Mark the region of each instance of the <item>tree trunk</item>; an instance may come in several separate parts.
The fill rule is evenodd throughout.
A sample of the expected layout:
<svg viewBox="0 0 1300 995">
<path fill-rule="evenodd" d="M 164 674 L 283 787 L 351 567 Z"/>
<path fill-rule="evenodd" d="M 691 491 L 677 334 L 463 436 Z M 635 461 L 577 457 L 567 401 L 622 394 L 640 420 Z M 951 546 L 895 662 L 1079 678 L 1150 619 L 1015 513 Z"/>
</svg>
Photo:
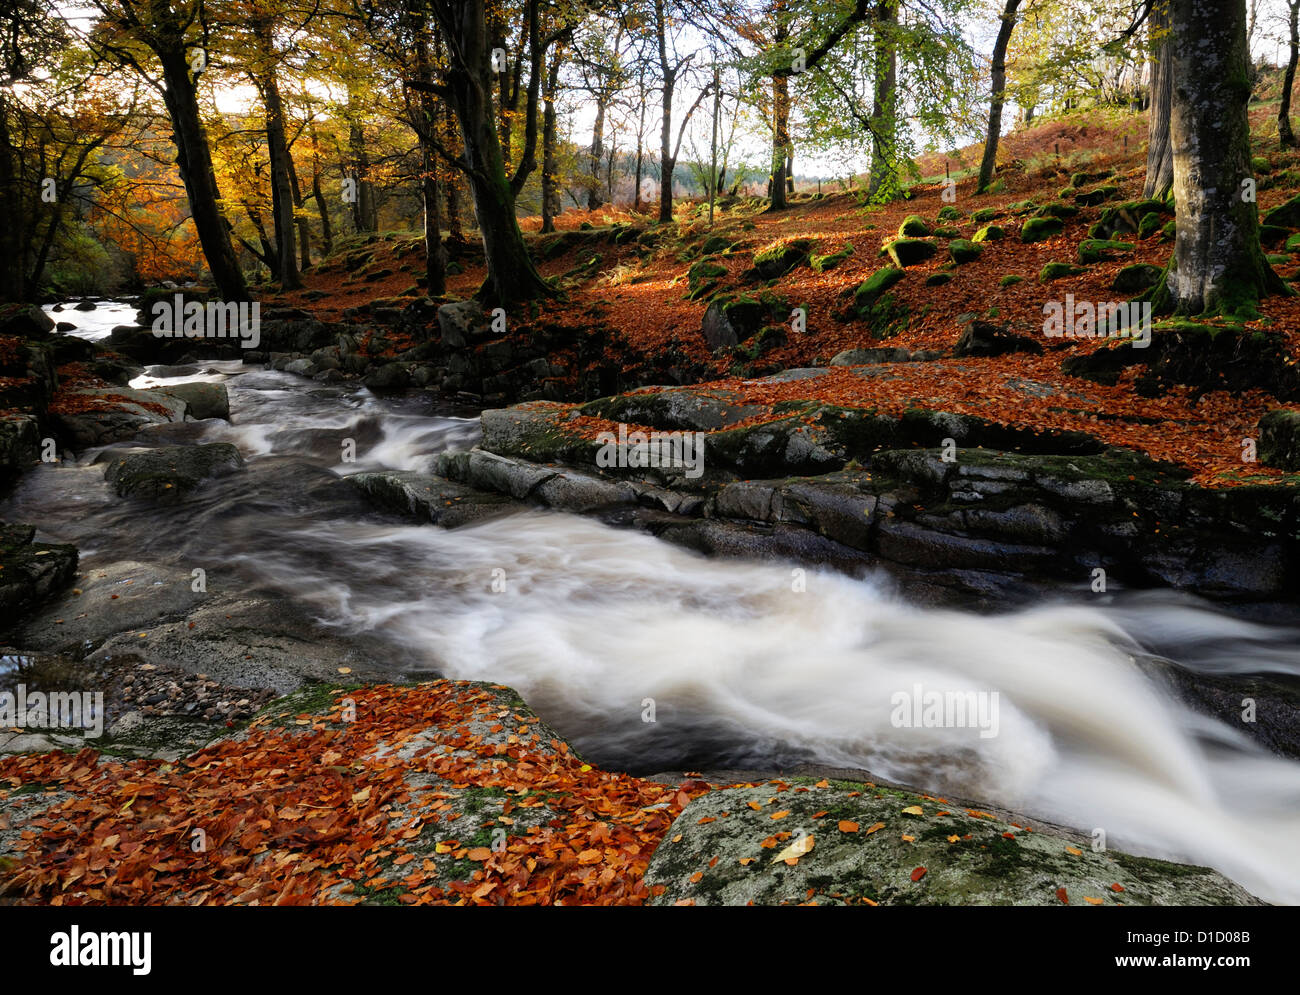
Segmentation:
<svg viewBox="0 0 1300 995">
<path fill-rule="evenodd" d="M 177 164 L 185 186 L 193 222 L 214 282 L 226 302 L 249 301 L 250 295 L 230 240 L 229 227 L 220 209 L 220 196 L 207 137 L 201 118 L 194 79 L 191 75 L 188 57 L 180 38 L 172 45 L 159 45 L 154 50 L 160 61 L 164 80 L 164 100 L 172 126 L 177 150 Z"/>
<path fill-rule="evenodd" d="M 1182 314 L 1223 314 L 1244 318 L 1255 314 L 1259 298 L 1271 292 L 1289 292 L 1266 261 L 1260 247 L 1256 202 L 1244 195 L 1243 181 L 1252 176 L 1247 105 L 1250 95 L 1244 0 L 1223 3 L 1212 0 L 1171 0 L 1170 66 L 1175 80 L 1170 128 L 1173 151 L 1177 233 L 1174 253 L 1164 280 L 1153 297 L 1159 309 Z"/>
<path fill-rule="evenodd" d="M 1290 121 L 1290 110 L 1292 93 L 1300 54 L 1300 0 L 1288 0 L 1289 50 L 1289 56 L 1283 84 L 1278 116 L 1279 138 L 1282 146 L 1295 147 L 1297 143 Z"/>
<path fill-rule="evenodd" d="M 487 276 L 477 295 L 482 300 L 507 305 L 552 294 L 552 290 L 541 277 L 528 254 L 515 214 L 515 200 L 502 158 L 492 100 L 492 74 L 486 42 L 483 0 L 434 0 L 430 4 L 448 41 L 445 50 L 449 53 L 446 92 L 458 120 L 463 147 L 463 157 L 475 203 L 475 211 L 484 247 Z"/>
<path fill-rule="evenodd" d="M 1156 0 L 1149 15 L 1149 42 L 1151 50 L 1151 76 L 1149 100 L 1147 165 L 1143 197 L 1165 199 L 1172 190 L 1174 180 L 1173 150 L 1170 138 L 1170 122 L 1174 88 L 1174 77 L 1171 63 L 1170 40 L 1171 13 L 1168 0 Z"/>
<path fill-rule="evenodd" d="M 556 153 L 557 127 L 555 100 L 563 48 L 556 46 L 547 75 L 544 97 L 543 126 L 542 207 L 542 232 L 547 233 L 555 230 L 554 219 L 562 209 L 561 197 L 559 190 L 558 162 Z"/>
<path fill-rule="evenodd" d="M 587 205 L 588 210 L 594 210 L 602 205 L 603 201 L 601 194 L 600 171 L 604 155 L 603 138 L 606 110 L 606 101 L 603 92 L 597 99 L 595 120 L 593 126 L 590 153 L 590 170 L 592 181 L 588 192 Z"/>
<path fill-rule="evenodd" d="M 322 250 L 325 256 L 331 255 L 333 251 L 332 227 L 330 221 L 328 206 L 323 193 L 321 182 L 320 158 L 319 154 L 320 148 L 314 121 L 311 125 L 312 153 L 312 195 L 316 203 L 320 217 L 322 232 Z"/>
<path fill-rule="evenodd" d="M 0 89 L 0 218 L 7 219 L 7 223 L 0 225 L 0 301 L 21 301 L 34 297 L 36 292 L 25 285 L 24 245 L 18 220 L 23 214 L 23 196 L 17 180 L 14 158 L 16 149 L 11 142 L 7 109 L 4 92 Z"/>
<path fill-rule="evenodd" d="M 437 173 L 436 135 L 440 124 L 440 113 L 432 92 L 433 74 L 429 51 L 429 25 L 422 11 L 413 3 L 409 9 L 414 29 L 416 54 L 416 75 L 422 86 L 418 96 L 418 111 L 420 118 L 416 131 L 420 149 L 421 165 L 421 188 L 424 213 L 424 224 L 426 293 L 431 296 L 443 295 L 446 290 L 446 255 L 441 236 L 441 220 Z"/>
<path fill-rule="evenodd" d="M 1015 23 L 1020 0 L 1006 0 L 1005 6 L 992 54 L 991 78 L 992 90 L 986 141 L 977 186 L 977 193 L 984 193 L 992 182 L 995 168 L 1005 96 L 1006 74 L 1006 52 Z"/>
<path fill-rule="evenodd" d="M 263 66 L 258 76 L 258 85 L 263 99 L 272 193 L 274 226 L 280 270 L 278 274 L 282 290 L 297 290 L 302 286 L 297 266 L 295 236 L 294 203 L 289 174 L 290 168 L 283 107 L 276 71 L 276 57 L 270 20 L 257 21 L 253 29 Z"/>
<path fill-rule="evenodd" d="M 289 169 L 289 176 L 293 200 L 295 217 L 298 233 L 298 241 L 300 253 L 300 271 L 305 271 L 311 267 L 310 227 L 307 216 L 303 210 L 304 199 L 296 172 L 296 168 L 291 154 L 288 159 Z"/>
<path fill-rule="evenodd" d="M 788 207 L 787 190 L 787 163 L 791 156 L 789 129 L 789 119 L 790 105 L 788 76 L 779 73 L 772 78 L 773 120 L 773 137 L 770 211 L 783 210 Z"/>
<path fill-rule="evenodd" d="M 873 197 L 895 173 L 892 163 L 895 127 L 897 60 L 897 45 L 895 34 L 897 23 L 897 0 L 883 0 L 876 9 L 874 49 L 875 65 L 874 103 L 871 117 L 872 151 L 868 192 Z"/>
</svg>

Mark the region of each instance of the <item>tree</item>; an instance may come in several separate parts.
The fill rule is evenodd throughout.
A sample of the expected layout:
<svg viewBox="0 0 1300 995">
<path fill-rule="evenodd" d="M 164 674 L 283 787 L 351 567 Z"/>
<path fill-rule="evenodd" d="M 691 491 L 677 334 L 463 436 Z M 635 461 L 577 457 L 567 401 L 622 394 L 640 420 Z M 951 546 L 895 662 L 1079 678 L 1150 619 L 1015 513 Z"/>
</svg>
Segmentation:
<svg viewBox="0 0 1300 995">
<path fill-rule="evenodd" d="M 1289 55 L 1283 83 L 1278 115 L 1279 137 L 1281 145 L 1285 147 L 1293 147 L 1298 144 L 1292 129 L 1290 118 L 1291 99 L 1297 70 L 1297 64 L 1300 60 L 1300 0 L 1287 0 L 1289 39 Z"/>
<path fill-rule="evenodd" d="M 477 296 L 504 305 L 550 295 L 553 291 L 541 277 L 527 251 L 515 214 L 515 196 L 532 168 L 535 141 L 536 95 L 544 69 L 535 2 L 529 4 L 528 30 L 533 63 L 531 68 L 529 130 L 533 137 L 512 180 L 507 175 L 496 123 L 492 95 L 494 83 L 483 0 L 429 0 L 428 6 L 442 33 L 447 59 L 443 82 L 430 84 L 431 90 L 450 104 L 457 118 L 463 149 L 460 165 L 469 179 L 485 255 L 487 276 Z"/>
<path fill-rule="evenodd" d="M 129 0 L 90 0 L 103 17 L 90 39 L 92 48 L 114 58 L 137 73 L 160 92 L 172 125 L 178 164 L 190 205 L 192 219 L 216 286 L 226 301 L 247 301 L 250 295 L 230 241 L 229 224 L 224 216 L 207 134 L 199 108 L 197 81 L 208 60 L 206 42 L 212 32 L 202 0 L 154 0 L 147 10 L 139 8 Z M 151 54 L 161 73 L 158 77 L 132 42 L 140 44 Z"/>
<path fill-rule="evenodd" d="M 874 58 L 874 98 L 869 126 L 872 139 L 872 149 L 868 191 L 871 196 L 879 195 L 894 173 L 894 146 L 897 111 L 897 47 L 898 9 L 897 0 L 880 0 L 875 11 L 873 48 Z"/>
<path fill-rule="evenodd" d="M 690 66 L 696 53 L 691 53 L 681 58 L 677 57 L 675 35 L 670 22 L 669 0 L 654 0 L 654 33 L 657 49 L 661 88 L 660 185 L 659 224 L 672 222 L 673 188 L 673 175 L 684 132 L 692 116 L 707 94 L 707 88 L 701 91 L 680 122 L 675 145 L 672 134 L 673 103 L 677 85 Z"/>
<path fill-rule="evenodd" d="M 1016 16 L 1021 0 L 1006 0 L 992 54 L 991 67 L 991 78 L 992 90 L 986 140 L 977 186 L 977 193 L 984 193 L 992 182 L 996 161 L 997 148 L 1000 136 L 1006 84 L 1006 54 L 1011 35 L 1016 23 Z"/>
<path fill-rule="evenodd" d="M 1170 133 L 1173 152 L 1177 235 L 1174 252 L 1164 279 L 1152 297 L 1158 309 L 1183 314 L 1226 314 L 1242 316 L 1254 314 L 1257 301 L 1268 293 L 1290 293 L 1265 260 L 1259 241 L 1257 210 L 1254 199 L 1247 105 L 1250 95 L 1244 0 L 1170 0 L 1169 58 L 1174 80 Z"/>
</svg>

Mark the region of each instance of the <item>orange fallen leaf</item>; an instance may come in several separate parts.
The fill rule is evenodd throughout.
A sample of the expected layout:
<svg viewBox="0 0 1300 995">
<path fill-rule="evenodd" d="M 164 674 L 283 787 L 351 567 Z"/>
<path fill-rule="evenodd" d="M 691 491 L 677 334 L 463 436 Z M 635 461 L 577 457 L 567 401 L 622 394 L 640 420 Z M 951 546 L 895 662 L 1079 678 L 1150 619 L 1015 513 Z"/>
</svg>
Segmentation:
<svg viewBox="0 0 1300 995">
<path fill-rule="evenodd" d="M 857 833 L 859 829 L 859 824 L 856 822 L 845 820 L 841 820 L 838 824 L 839 830 L 844 833 Z"/>
<path fill-rule="evenodd" d="M 927 870 L 923 865 L 914 869 L 911 874 L 911 879 L 913 882 L 917 882 L 926 875 Z"/>
</svg>

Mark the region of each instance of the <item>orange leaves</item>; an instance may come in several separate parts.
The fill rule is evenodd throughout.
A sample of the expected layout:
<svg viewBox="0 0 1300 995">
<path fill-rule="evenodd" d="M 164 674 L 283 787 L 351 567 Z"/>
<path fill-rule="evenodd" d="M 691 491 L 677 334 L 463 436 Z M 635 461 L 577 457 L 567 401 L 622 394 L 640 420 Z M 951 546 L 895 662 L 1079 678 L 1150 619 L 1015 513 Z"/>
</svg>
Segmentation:
<svg viewBox="0 0 1300 995">
<path fill-rule="evenodd" d="M 1064 887 L 1061 887 L 1056 890 L 1055 895 L 1058 900 L 1063 904 L 1069 905 L 1069 901 L 1067 891 Z"/>
<path fill-rule="evenodd" d="M 710 788 L 699 780 L 681 788 L 595 770 L 558 747 L 543 747 L 522 734 L 512 743 L 470 735 L 471 721 L 487 729 L 500 701 L 482 687 L 446 681 L 410 687 L 374 687 L 349 692 L 363 721 L 347 725 L 309 714 L 301 727 L 292 715 L 253 724 L 245 741 L 219 741 L 172 766 L 155 761 L 102 759 L 93 751 L 0 757 L 0 783 L 55 785 L 67 798 L 50 808 L 25 842 L 29 851 L 7 880 L 13 895 L 22 901 L 71 905 L 114 903 L 231 904 L 353 904 L 369 891 L 395 888 L 401 904 L 641 904 L 651 896 L 642 879 L 651 855 L 684 805 Z M 505 847 L 472 846 L 447 835 L 447 825 L 461 815 L 461 793 L 470 786 L 505 794 L 495 823 L 515 828 Z M 378 743 L 397 744 L 418 732 L 434 741 L 407 761 L 395 753 L 375 754 Z M 523 832 L 506 811 L 545 808 L 547 818 Z M 407 774 L 433 774 L 455 790 L 415 789 Z M 194 829 L 203 829 L 207 847 L 190 849 Z M 458 861 L 473 872 L 448 874 Z M 516 715 L 522 728 L 536 720 Z M 470 825 L 463 838 L 481 830 Z"/>
<path fill-rule="evenodd" d="M 780 810 L 782 811 L 775 812 L 770 815 L 770 819 L 774 820 L 780 820 L 790 816 L 790 810 Z"/>
<path fill-rule="evenodd" d="M 859 824 L 856 822 L 845 820 L 838 821 L 838 829 L 843 833 L 857 833 L 859 829 Z"/>
<path fill-rule="evenodd" d="M 927 872 L 927 868 L 923 866 L 919 866 L 912 871 L 910 877 L 913 882 L 917 882 L 925 876 Z"/>
<path fill-rule="evenodd" d="M 885 828 L 885 823 L 881 822 L 876 822 L 864 831 L 864 835 L 869 835 L 878 831 L 881 829 Z"/>
</svg>

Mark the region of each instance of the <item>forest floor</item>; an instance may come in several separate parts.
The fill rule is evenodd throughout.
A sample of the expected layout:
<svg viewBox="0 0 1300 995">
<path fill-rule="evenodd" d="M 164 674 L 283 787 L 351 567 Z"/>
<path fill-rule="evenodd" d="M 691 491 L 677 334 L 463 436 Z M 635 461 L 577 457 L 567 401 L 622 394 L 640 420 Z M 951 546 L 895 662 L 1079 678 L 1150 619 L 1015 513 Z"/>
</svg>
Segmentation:
<svg viewBox="0 0 1300 995">
<path fill-rule="evenodd" d="M 1088 431 L 1109 444 L 1131 447 L 1193 469 L 1196 481 L 1213 486 L 1276 481 L 1283 472 L 1242 461 L 1242 439 L 1254 436 L 1260 415 L 1280 404 L 1261 389 L 1235 393 L 1176 387 L 1157 397 L 1143 397 L 1134 389 L 1146 366 L 1130 366 L 1111 387 L 1062 373 L 1061 362 L 1104 346 L 1103 340 L 1042 338 L 1046 301 L 1122 302 L 1133 295 L 1111 289 L 1118 271 L 1137 262 L 1166 266 L 1174 243 L 1166 235 L 1116 236 L 1133 242 L 1132 249 L 1044 284 L 1039 275 L 1048 262 L 1074 264 L 1089 228 L 1108 205 L 1141 198 L 1145 167 L 1145 115 L 1114 112 L 1046 122 L 1003 138 L 996 193 L 974 195 L 979 145 L 954 157 L 925 156 L 917 164 L 925 175 L 905 199 L 882 205 L 867 204 L 860 190 L 796 194 L 790 210 L 766 213 L 756 198 L 724 200 L 709 229 L 706 204 L 678 202 L 674 224 L 657 240 L 570 244 L 536 233 L 541 219 L 522 219 L 543 275 L 556 281 L 563 294 L 541 310 L 544 320 L 581 330 L 598 324 L 609 337 L 603 356 L 633 371 L 650 357 L 677 356 L 696 382 L 710 382 L 756 401 L 808 399 L 894 411 L 919 404 L 1023 427 Z M 757 292 L 750 267 L 762 250 L 804 239 L 812 256 L 852 251 L 824 273 L 801 265 L 766 285 L 788 304 L 806 309 L 806 331 L 786 336 L 755 362 L 731 349 L 712 350 L 700 331 L 709 295 L 692 298 L 690 272 L 703 242 L 715 234 L 731 244 L 706 260 L 722 268 L 714 294 Z M 886 340 L 852 307 L 854 290 L 887 262 L 876 251 L 911 214 L 970 238 L 983 226 L 970 215 L 981 208 L 995 212 L 1008 237 L 985 243 L 979 259 L 954 267 L 945 251 L 912 266 L 890 293 L 908 317 L 890 328 Z M 888 375 L 865 380 L 842 368 L 813 382 L 758 384 L 756 378 L 788 368 L 823 366 L 841 350 L 870 347 L 950 351 L 972 318 L 993 322 L 1042 341 L 1045 353 L 890 364 Z M 304 275 L 305 289 L 276 299 L 329 319 L 374 298 L 416 293 L 418 267 L 403 259 L 402 239 L 375 247 L 369 280 L 348 275 L 335 259 Z M 1252 106 L 1260 215 L 1300 193 L 1300 152 L 1277 147 L 1274 104 Z M 1107 203 L 1083 208 L 1053 237 L 1026 245 L 1016 236 L 1026 200 L 1038 206 L 1061 202 L 1062 189 L 1077 172 L 1114 171 L 1103 183 L 1120 188 Z M 1300 296 L 1262 301 L 1259 318 L 1245 326 L 1281 334 L 1290 357 L 1300 356 Z M 560 233 L 629 225 L 654 231 L 653 218 L 614 208 L 566 211 L 555 220 Z M 449 277 L 448 295 L 468 298 L 479 287 L 484 271 L 470 253 L 462 271 Z M 1300 256 L 1272 257 L 1276 269 L 1286 280 L 1300 279 Z M 956 181 L 955 200 L 943 198 L 945 161 Z M 949 202 L 961 212 L 955 220 L 936 220 Z M 941 287 L 926 283 L 938 274 L 951 276 Z"/>
</svg>

